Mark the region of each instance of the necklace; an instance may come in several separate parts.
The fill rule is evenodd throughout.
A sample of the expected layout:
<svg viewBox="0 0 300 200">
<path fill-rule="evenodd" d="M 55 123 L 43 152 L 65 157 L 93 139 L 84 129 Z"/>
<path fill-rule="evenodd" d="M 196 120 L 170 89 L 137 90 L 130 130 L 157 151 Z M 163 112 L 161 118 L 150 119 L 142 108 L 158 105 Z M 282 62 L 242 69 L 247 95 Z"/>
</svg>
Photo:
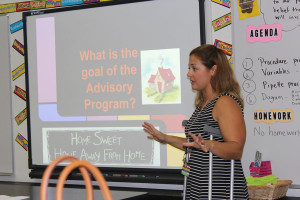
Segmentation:
<svg viewBox="0 0 300 200">
<path fill-rule="evenodd" d="M 187 125 L 185 127 L 187 131 L 189 131 L 191 126 L 192 126 L 197 117 L 197 116 L 202 113 L 202 111 L 205 107 L 209 101 L 214 95 L 214 92 L 213 92 L 210 97 L 206 100 L 205 104 L 202 104 L 204 105 L 196 108 L 200 110 L 199 111 L 198 114 L 197 113 L 195 117 L 194 114 L 196 113 L 193 113 L 192 117 L 189 119 Z"/>
<path fill-rule="evenodd" d="M 205 107 L 211 98 L 212 96 L 213 98 L 214 93 L 215 92 L 213 92 L 210 97 L 206 100 L 205 104 L 202 104 L 204 105 L 200 107 L 202 107 L 201 110 Z"/>
<path fill-rule="evenodd" d="M 212 97 L 214 96 L 214 91 L 211 95 L 206 101 L 203 107 L 202 106 L 198 107 L 197 108 L 194 112 L 190 119 L 188 121 L 187 125 L 185 127 L 185 132 L 189 132 L 191 127 L 194 123 L 199 115 L 202 113 L 203 109 L 207 104 Z M 188 135 L 187 140 L 189 143 L 189 137 Z M 198 112 L 195 111 L 198 110 Z"/>
<path fill-rule="evenodd" d="M 190 154 L 189 151 L 190 151 L 188 146 L 186 149 L 185 147 L 185 152 L 183 160 L 184 164 L 184 166 L 189 168 L 187 163 L 188 163 L 189 158 Z M 188 121 L 187 125 L 185 127 L 185 132 L 189 132 L 191 127 L 195 121 L 197 117 L 196 116 L 193 118 L 194 114 L 193 113 L 192 119 L 193 117 L 192 121 L 190 118 Z M 205 105 L 204 103 L 202 109 L 200 109 L 198 114 L 197 115 L 201 114 L 202 110 L 207 104 L 212 97 L 213 97 L 214 93 L 215 92 L 213 92 L 210 97 L 206 100 Z M 187 142 L 190 142 L 190 136 L 187 136 Z"/>
</svg>

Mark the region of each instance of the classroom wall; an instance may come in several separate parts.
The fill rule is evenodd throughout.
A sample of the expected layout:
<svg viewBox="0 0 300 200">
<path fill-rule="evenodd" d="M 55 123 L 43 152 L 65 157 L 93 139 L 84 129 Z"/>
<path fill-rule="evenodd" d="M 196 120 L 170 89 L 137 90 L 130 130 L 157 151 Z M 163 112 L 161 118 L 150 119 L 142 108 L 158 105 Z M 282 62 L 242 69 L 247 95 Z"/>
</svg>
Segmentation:
<svg viewBox="0 0 300 200">
<path fill-rule="evenodd" d="M 0 101 L 1 102 L 0 107 L 1 113 L 5 113 L 5 115 L 0 115 L 0 134 L 1 138 L 0 143 L 0 152 L 4 152 L 0 154 L 0 160 L 4 160 L 7 162 L 2 162 L 0 166 L 0 174 L 11 174 L 13 171 L 13 163 L 12 158 L 13 160 L 12 151 L 12 130 L 11 123 L 12 119 L 11 112 L 11 101 L 10 80 L 10 76 L 7 75 L 10 74 L 10 51 L 9 42 L 7 38 L 9 38 L 9 20 L 8 16 L 4 15 L 0 15 L 0 27 L 4 27 L 0 29 L 0 52 L 1 62 L 0 67 L 0 94 L 1 92 Z"/>
<path fill-rule="evenodd" d="M 14 169 L 12 175 L 0 176 L 0 181 L 15 181 L 26 182 L 31 181 L 28 176 L 29 172 L 28 165 L 28 152 L 20 145 L 15 141 L 15 139 L 19 133 L 27 139 L 27 125 L 25 120 L 19 125 L 12 119 L 12 124 L 13 136 L 12 134 L 13 142 L 13 161 Z M 13 81 L 11 79 L 12 114 L 12 118 L 19 114 L 22 110 L 26 108 L 26 102 L 22 99 L 13 93 L 16 85 L 22 89 L 26 90 L 25 85 L 25 76 L 24 74 Z M 19 53 L 12 48 L 10 49 L 11 59 L 11 66 L 9 71 L 13 71 L 16 68 L 24 63 L 24 57 Z M 17 39 L 20 43 L 24 44 L 23 39 L 23 31 L 21 30 L 11 35 L 10 42 L 10 47 L 12 47 L 14 40 Z M 9 13 L 10 24 L 20 20 L 22 17 L 22 13 Z"/>
</svg>

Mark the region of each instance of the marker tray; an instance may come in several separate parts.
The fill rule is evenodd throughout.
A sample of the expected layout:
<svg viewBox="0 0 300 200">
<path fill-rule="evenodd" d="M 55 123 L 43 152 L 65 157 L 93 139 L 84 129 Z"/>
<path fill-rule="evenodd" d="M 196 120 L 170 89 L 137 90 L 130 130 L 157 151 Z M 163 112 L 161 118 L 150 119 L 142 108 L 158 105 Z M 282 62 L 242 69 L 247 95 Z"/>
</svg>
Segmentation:
<svg viewBox="0 0 300 200">
<path fill-rule="evenodd" d="M 250 199 L 251 200 L 273 200 L 281 198 L 286 196 L 287 191 L 292 182 L 291 180 L 278 180 L 277 184 L 269 185 L 248 185 L 248 191 Z"/>
<path fill-rule="evenodd" d="M 260 166 L 259 167 L 255 167 L 254 164 L 254 162 L 251 163 L 249 168 L 250 170 L 250 176 L 255 177 L 262 177 L 267 176 L 272 174 L 271 163 L 271 161 L 262 161 Z"/>
</svg>

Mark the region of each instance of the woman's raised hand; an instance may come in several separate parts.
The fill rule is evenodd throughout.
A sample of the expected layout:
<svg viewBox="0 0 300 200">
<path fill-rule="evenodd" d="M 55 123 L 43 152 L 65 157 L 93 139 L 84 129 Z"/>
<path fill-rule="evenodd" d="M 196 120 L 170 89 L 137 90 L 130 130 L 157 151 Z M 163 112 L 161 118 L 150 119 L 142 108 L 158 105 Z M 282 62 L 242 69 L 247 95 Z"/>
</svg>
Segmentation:
<svg viewBox="0 0 300 200">
<path fill-rule="evenodd" d="M 141 126 L 145 129 L 143 130 L 151 135 L 147 136 L 150 139 L 154 139 L 154 140 L 159 142 L 162 143 L 166 143 L 166 135 L 159 131 L 151 124 L 147 122 L 143 122 L 145 123 Z"/>
</svg>

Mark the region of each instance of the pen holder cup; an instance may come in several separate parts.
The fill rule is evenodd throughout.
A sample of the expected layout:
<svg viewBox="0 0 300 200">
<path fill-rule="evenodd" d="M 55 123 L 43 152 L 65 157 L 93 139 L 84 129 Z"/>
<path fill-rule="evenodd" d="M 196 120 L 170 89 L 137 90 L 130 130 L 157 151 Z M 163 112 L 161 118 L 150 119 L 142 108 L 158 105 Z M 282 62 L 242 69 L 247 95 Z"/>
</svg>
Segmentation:
<svg viewBox="0 0 300 200">
<path fill-rule="evenodd" d="M 262 177 L 267 176 L 272 174 L 271 163 L 271 161 L 262 161 L 260 166 L 256 167 L 254 166 L 254 162 L 251 162 L 249 169 L 250 169 L 250 176 L 255 177 Z"/>
</svg>

